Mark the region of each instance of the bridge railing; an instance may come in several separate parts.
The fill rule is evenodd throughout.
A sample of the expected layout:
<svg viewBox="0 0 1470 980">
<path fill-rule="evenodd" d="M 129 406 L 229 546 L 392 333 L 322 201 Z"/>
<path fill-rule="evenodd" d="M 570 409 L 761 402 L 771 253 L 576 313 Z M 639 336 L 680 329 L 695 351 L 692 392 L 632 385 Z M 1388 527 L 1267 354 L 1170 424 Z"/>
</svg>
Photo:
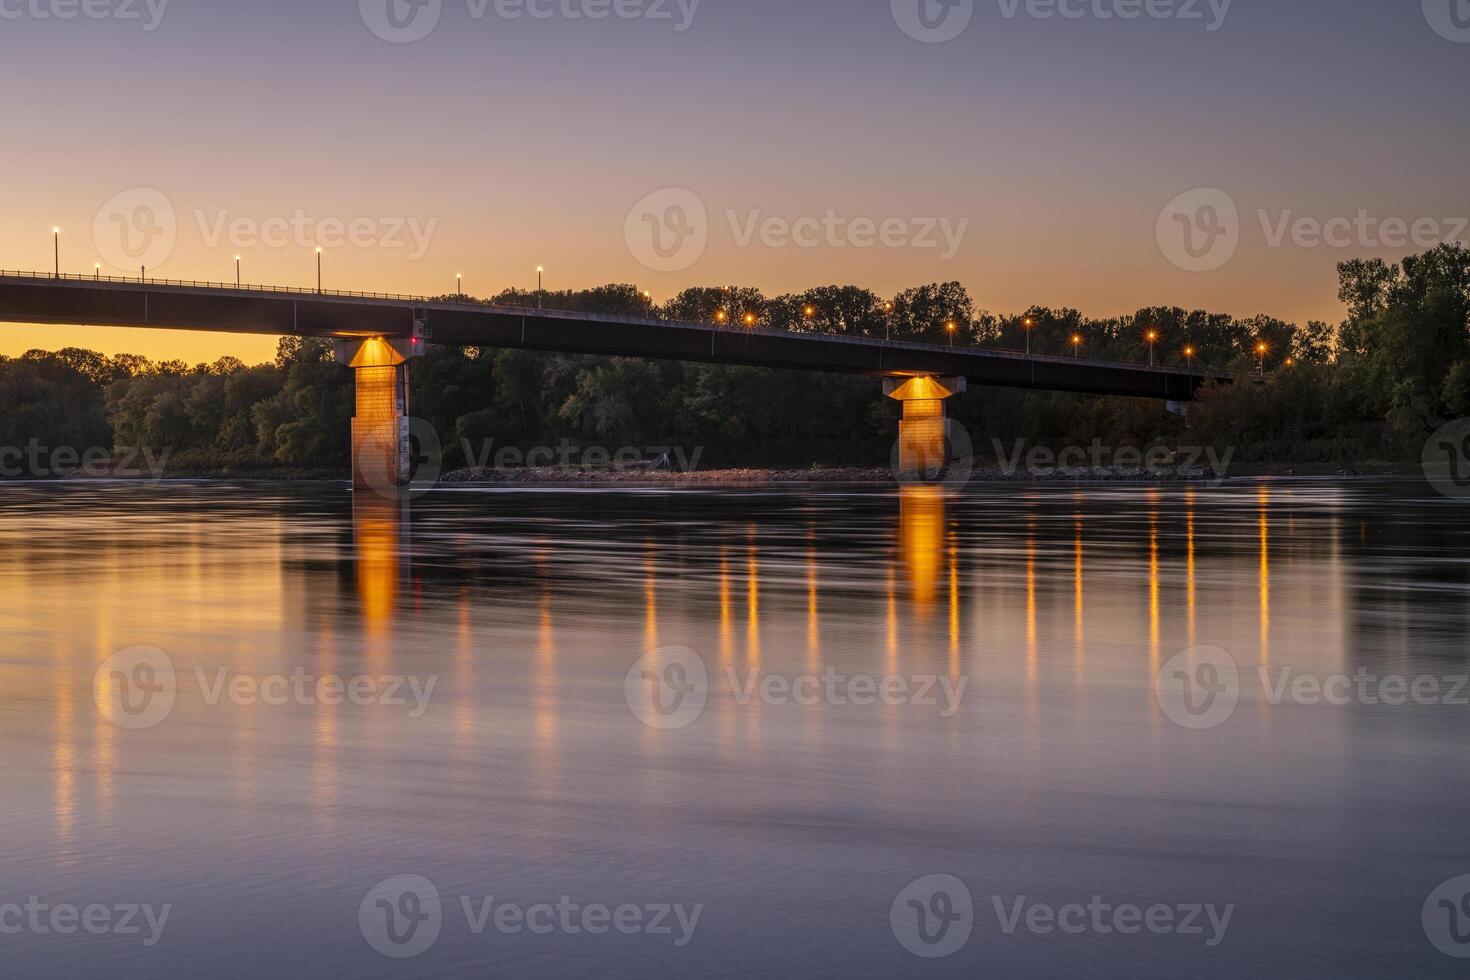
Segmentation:
<svg viewBox="0 0 1470 980">
<path fill-rule="evenodd" d="M 1155 373 L 1197 376 L 1203 372 L 1197 368 L 1158 365 L 1150 366 L 1134 362 L 1110 361 L 1072 356 L 1036 354 L 1010 349 L 974 346 L 957 347 L 904 340 L 864 337 L 838 333 L 802 332 L 733 323 L 698 323 L 625 315 L 617 315 L 534 307 L 507 306 L 474 301 L 462 302 L 419 295 L 318 289 L 297 287 L 139 277 L 17 271 L 0 269 L 0 278 L 16 278 L 86 284 L 108 283 L 224 290 L 236 292 L 332 298 L 363 299 L 413 303 L 428 307 L 461 309 L 470 312 L 523 316 L 545 315 L 612 324 L 638 323 L 667 328 L 671 327 L 777 337 L 830 338 L 857 345 L 916 350 L 968 352 L 1034 362 L 1076 364 L 1147 369 Z"/>
<path fill-rule="evenodd" d="M 56 280 L 83 283 L 104 283 L 171 286 L 296 295 L 378 299 L 411 302 L 428 302 L 428 298 L 418 295 L 318 289 L 313 288 L 190 280 L 178 280 L 165 278 L 74 274 L 63 273 L 59 275 L 29 271 L 0 270 L 0 277 L 21 278 L 52 281 Z"/>
</svg>

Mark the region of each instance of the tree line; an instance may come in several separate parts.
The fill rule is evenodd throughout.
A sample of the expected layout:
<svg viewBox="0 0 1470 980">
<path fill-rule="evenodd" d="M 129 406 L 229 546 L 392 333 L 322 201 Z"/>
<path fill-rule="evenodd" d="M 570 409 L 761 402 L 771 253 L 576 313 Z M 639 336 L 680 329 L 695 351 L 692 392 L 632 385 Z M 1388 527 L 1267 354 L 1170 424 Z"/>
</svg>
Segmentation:
<svg viewBox="0 0 1470 980">
<path fill-rule="evenodd" d="M 1101 439 L 1113 446 L 1186 442 L 1236 450 L 1236 459 L 1280 463 L 1417 460 L 1425 437 L 1446 420 L 1470 415 L 1470 249 L 1451 243 L 1392 264 L 1379 259 L 1346 261 L 1337 269 L 1345 319 L 1333 326 L 1154 306 L 1125 317 L 1093 320 L 1075 310 L 1038 307 L 1005 316 L 979 309 L 961 283 L 929 283 L 886 298 L 854 286 L 828 286 L 771 298 L 750 287 L 693 287 L 658 305 L 628 284 L 557 293 L 507 291 L 482 302 L 608 314 L 1014 350 L 1064 356 L 1196 366 L 1237 379 L 1235 384 L 1208 384 L 1186 420 L 1165 414 L 1153 400 L 976 388 L 951 406 L 983 456 L 995 440 L 1070 445 Z M 843 375 L 522 351 L 433 347 L 411 365 L 412 413 L 432 423 L 445 447 L 447 467 L 467 463 L 460 445 L 529 448 L 562 444 L 701 447 L 703 466 L 886 465 L 899 413 L 873 379 Z M 247 365 L 232 357 L 199 366 L 68 348 L 0 359 L 0 444 L 169 450 L 171 467 L 191 471 L 346 470 L 353 403 L 352 372 L 333 364 L 329 341 L 283 337 L 273 363 Z"/>
</svg>

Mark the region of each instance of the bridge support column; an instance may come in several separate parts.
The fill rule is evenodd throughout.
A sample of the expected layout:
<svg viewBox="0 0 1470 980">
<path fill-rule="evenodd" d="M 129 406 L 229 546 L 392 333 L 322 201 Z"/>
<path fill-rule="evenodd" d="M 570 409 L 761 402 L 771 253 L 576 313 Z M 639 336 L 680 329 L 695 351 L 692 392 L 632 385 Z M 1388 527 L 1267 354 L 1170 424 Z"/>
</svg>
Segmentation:
<svg viewBox="0 0 1470 980">
<path fill-rule="evenodd" d="M 884 391 L 887 396 L 902 403 L 903 409 L 896 463 L 901 477 L 908 477 L 943 473 L 949 464 L 951 449 L 947 435 L 945 401 L 967 390 L 967 380 L 962 377 L 943 377 L 923 376 L 914 378 L 890 378 L 884 380 Z"/>
<path fill-rule="evenodd" d="M 422 342 L 415 338 L 376 338 L 335 341 L 336 361 L 355 370 L 356 409 L 352 424 L 352 479 L 354 491 L 371 490 L 386 496 L 394 496 L 409 484 L 411 456 L 408 399 L 407 362 L 422 350 Z"/>
</svg>

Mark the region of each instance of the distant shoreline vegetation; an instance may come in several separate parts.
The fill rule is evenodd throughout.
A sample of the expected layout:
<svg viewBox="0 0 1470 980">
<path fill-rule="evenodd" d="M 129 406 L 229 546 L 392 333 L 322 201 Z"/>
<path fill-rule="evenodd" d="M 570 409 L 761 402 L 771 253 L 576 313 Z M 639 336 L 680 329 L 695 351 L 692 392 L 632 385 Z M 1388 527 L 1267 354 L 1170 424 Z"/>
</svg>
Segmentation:
<svg viewBox="0 0 1470 980">
<path fill-rule="evenodd" d="M 982 455 L 996 442 L 1023 439 L 1034 445 L 1206 446 L 1250 466 L 1397 464 L 1419 459 L 1425 438 L 1448 419 L 1470 416 L 1470 248 L 1450 243 L 1392 265 L 1380 259 L 1346 261 L 1337 269 L 1346 318 L 1336 326 L 1314 321 L 1302 327 L 1262 315 L 1246 319 L 1178 308 L 1147 308 L 1125 318 L 1088 319 L 1075 310 L 1038 308 L 1005 317 L 978 309 L 962 285 L 953 282 L 915 287 L 887 300 L 863 288 L 836 285 L 770 299 L 752 288 L 690 288 L 659 307 L 626 284 L 565 293 L 505 292 L 486 302 L 698 322 L 752 322 L 769 328 L 940 343 L 962 345 L 1021 350 L 1048 354 L 1143 362 L 1152 348 L 1158 363 L 1234 374 L 1236 385 L 1208 385 L 1185 419 L 1149 400 L 977 387 L 951 405 Z M 411 414 L 432 424 L 444 446 L 444 471 L 471 465 L 462 446 L 698 446 L 705 468 L 886 467 L 898 416 L 874 379 L 856 376 L 508 350 L 433 347 L 411 366 Z M 0 359 L 0 447 L 66 447 L 83 457 L 89 450 L 149 452 L 185 473 L 347 473 L 353 398 L 352 373 L 332 363 L 330 341 L 287 337 L 280 341 L 275 362 L 251 366 L 229 357 L 198 366 L 70 348 Z"/>
</svg>

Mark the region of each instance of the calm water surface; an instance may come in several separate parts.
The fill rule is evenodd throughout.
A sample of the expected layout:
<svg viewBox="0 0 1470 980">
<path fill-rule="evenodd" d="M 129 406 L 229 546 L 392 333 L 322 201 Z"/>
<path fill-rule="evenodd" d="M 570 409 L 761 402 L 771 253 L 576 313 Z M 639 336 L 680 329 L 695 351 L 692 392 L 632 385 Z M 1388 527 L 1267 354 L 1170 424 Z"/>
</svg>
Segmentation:
<svg viewBox="0 0 1470 980">
<path fill-rule="evenodd" d="M 1429 944 L 1420 911 L 1435 886 L 1470 869 L 1470 799 L 1465 764 L 1470 706 L 1271 703 L 1256 674 L 1456 676 L 1470 672 L 1467 510 L 1414 483 L 1277 482 L 1206 489 L 976 487 L 960 496 L 831 490 L 712 492 L 435 491 L 403 507 L 358 501 L 338 487 L 7 485 L 0 494 L 0 752 L 0 903 L 173 906 L 162 937 L 25 930 L 0 936 L 6 975 L 83 977 L 674 976 L 1455 976 L 1465 967 Z M 995 909 L 1091 902 L 1235 906 L 1222 942 L 1205 935 L 1007 931 Z M 692 937 L 497 930 L 473 931 L 464 911 L 493 903 L 703 907 Z M 974 897 L 970 941 L 947 959 L 918 959 L 900 944 L 890 912 L 903 889 L 927 875 L 953 875 Z M 372 888 L 397 875 L 421 875 L 442 897 L 438 939 L 415 960 L 390 960 L 368 944 L 358 912 Z M 1155 695 L 1154 678 L 1177 653 L 1217 646 L 1239 665 L 1239 704 L 1214 728 L 1176 725 Z M 739 690 L 751 677 L 792 680 L 826 673 L 965 685 L 957 705 L 801 703 Z M 274 705 L 231 694 L 219 680 L 249 685 L 299 671 L 308 679 L 403 676 L 433 687 L 425 703 L 324 703 L 296 696 Z M 177 692 L 165 718 L 143 728 L 116 724 L 117 687 L 148 676 L 98 667 L 138 645 L 166 653 Z M 644 677 L 693 656 L 708 670 L 707 703 L 683 728 L 650 727 L 631 708 Z"/>
</svg>

